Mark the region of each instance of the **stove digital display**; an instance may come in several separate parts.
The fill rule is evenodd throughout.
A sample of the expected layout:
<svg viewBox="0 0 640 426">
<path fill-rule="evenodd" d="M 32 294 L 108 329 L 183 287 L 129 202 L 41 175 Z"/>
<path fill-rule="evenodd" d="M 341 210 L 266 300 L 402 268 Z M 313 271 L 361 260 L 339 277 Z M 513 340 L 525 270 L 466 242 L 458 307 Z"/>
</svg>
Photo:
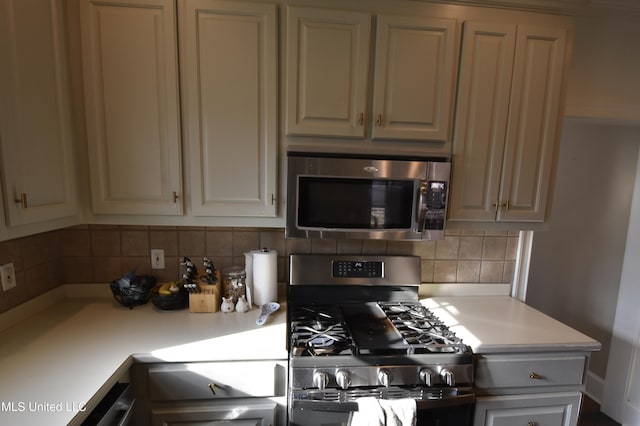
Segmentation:
<svg viewBox="0 0 640 426">
<path fill-rule="evenodd" d="M 342 278 L 383 278 L 383 261 L 332 261 L 332 269 L 333 277 Z"/>
</svg>

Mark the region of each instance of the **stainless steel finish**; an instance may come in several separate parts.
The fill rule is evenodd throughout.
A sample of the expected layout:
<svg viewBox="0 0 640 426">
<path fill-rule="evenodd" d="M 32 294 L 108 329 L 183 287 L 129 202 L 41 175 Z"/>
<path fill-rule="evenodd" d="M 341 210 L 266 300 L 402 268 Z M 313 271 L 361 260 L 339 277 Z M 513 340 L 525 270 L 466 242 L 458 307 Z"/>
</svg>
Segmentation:
<svg viewBox="0 0 640 426">
<path fill-rule="evenodd" d="M 321 390 L 325 389 L 329 382 L 329 378 L 326 372 L 316 371 L 313 375 L 313 383 L 315 387 Z"/>
<path fill-rule="evenodd" d="M 433 374 L 431 370 L 425 368 L 419 371 L 419 377 L 422 382 L 425 386 L 429 387 L 433 386 Z"/>
<path fill-rule="evenodd" d="M 372 256 L 350 255 L 321 255 L 291 254 L 290 259 L 290 285 L 294 286 L 299 285 L 370 285 L 419 286 L 421 282 L 420 258 L 416 256 Z M 332 261 L 354 261 L 365 260 L 371 262 L 383 262 L 383 278 L 338 278 L 332 276 Z"/>
<path fill-rule="evenodd" d="M 336 373 L 335 378 L 336 376 L 336 382 L 339 388 L 344 389 L 348 389 L 348 388 L 351 383 L 351 376 L 349 372 L 344 370 L 338 370 Z"/>
<path fill-rule="evenodd" d="M 403 385 L 425 385 L 426 376 L 422 373 L 426 370 L 432 372 L 430 386 L 454 386 L 454 384 L 469 386 L 473 383 L 473 368 L 471 364 L 436 364 L 429 362 L 429 364 L 392 364 L 376 366 L 372 365 L 360 365 L 350 364 L 342 357 L 339 362 L 347 363 L 339 366 L 296 367 L 292 367 L 291 386 L 296 389 L 320 388 L 319 384 L 324 383 L 324 389 L 333 388 L 340 388 L 345 389 L 338 381 L 338 375 L 348 375 L 350 379 L 349 390 L 357 387 Z M 334 366 L 337 362 L 334 357 L 327 357 L 333 359 Z M 450 379 L 448 373 L 443 375 L 444 370 L 451 373 Z M 449 384 L 446 380 L 453 380 L 453 384 Z"/>
<path fill-rule="evenodd" d="M 390 387 L 390 385 L 393 379 L 393 377 L 390 370 L 382 368 L 378 370 L 377 377 L 379 384 L 380 384 L 385 387 Z"/>
<path fill-rule="evenodd" d="M 449 369 L 448 368 L 444 368 L 440 370 L 440 376 L 447 386 L 455 386 L 455 376 L 453 372 Z"/>
<path fill-rule="evenodd" d="M 307 156 L 290 155 L 288 159 L 287 194 L 287 209 L 285 233 L 286 237 L 305 238 L 370 239 L 399 240 L 427 240 L 444 238 L 444 230 L 424 229 L 426 201 L 426 185 L 428 181 L 442 181 L 449 182 L 451 164 L 444 158 L 431 158 L 407 159 L 397 158 L 385 159 L 375 155 L 370 158 L 352 158 L 348 154 L 320 155 L 316 154 Z M 364 229 L 308 228 L 298 226 L 297 209 L 297 189 L 299 176 L 306 176 L 383 179 L 414 180 L 416 205 L 412 222 L 414 226 L 410 229 L 386 229 L 382 230 Z"/>
</svg>

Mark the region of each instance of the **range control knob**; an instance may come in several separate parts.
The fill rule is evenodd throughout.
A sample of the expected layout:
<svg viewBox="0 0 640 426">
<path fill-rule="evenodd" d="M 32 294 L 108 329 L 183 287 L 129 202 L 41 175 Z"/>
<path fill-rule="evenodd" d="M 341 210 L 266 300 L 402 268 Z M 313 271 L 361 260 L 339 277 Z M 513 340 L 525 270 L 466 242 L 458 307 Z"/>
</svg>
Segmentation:
<svg viewBox="0 0 640 426">
<path fill-rule="evenodd" d="M 419 375 L 420 380 L 425 386 L 430 387 L 433 385 L 433 374 L 431 370 L 425 368 L 425 369 L 420 370 Z"/>
<path fill-rule="evenodd" d="M 327 373 L 323 372 L 315 372 L 313 375 L 313 382 L 314 386 L 323 391 L 328 384 L 329 380 Z"/>
<path fill-rule="evenodd" d="M 339 370 L 336 374 L 336 381 L 338 385 L 341 389 L 347 389 L 351 383 L 351 376 L 349 372 L 344 370 Z"/>
<path fill-rule="evenodd" d="M 443 368 L 440 372 L 440 376 L 443 381 L 449 386 L 455 386 L 455 380 L 454 373 L 450 370 L 446 368 Z"/>
<path fill-rule="evenodd" d="M 386 369 L 380 369 L 378 372 L 377 377 L 380 384 L 386 387 L 390 386 L 392 380 L 392 376 L 390 371 Z"/>
</svg>

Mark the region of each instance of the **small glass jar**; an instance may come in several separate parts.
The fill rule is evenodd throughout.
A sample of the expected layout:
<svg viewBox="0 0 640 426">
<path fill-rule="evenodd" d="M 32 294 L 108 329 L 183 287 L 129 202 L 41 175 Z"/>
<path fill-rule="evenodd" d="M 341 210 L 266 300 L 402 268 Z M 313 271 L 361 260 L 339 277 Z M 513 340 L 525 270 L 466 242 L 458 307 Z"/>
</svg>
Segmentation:
<svg viewBox="0 0 640 426">
<path fill-rule="evenodd" d="M 222 281 L 224 297 L 231 297 L 233 303 L 235 304 L 240 297 L 246 295 L 246 273 L 243 267 L 239 266 L 231 266 L 222 269 Z"/>
</svg>

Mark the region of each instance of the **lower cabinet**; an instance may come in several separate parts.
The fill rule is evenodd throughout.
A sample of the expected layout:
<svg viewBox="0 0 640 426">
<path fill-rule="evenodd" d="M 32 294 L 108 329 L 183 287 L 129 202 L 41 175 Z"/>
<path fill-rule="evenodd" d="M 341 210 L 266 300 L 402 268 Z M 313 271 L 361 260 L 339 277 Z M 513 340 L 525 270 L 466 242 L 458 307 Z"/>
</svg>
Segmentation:
<svg viewBox="0 0 640 426">
<path fill-rule="evenodd" d="M 529 394 L 499 396 L 477 397 L 475 413 L 473 426 L 513 426 L 517 425 L 528 426 L 568 426 L 577 425 L 578 416 L 582 397 L 582 392 L 565 392 L 561 393 Z"/>
<path fill-rule="evenodd" d="M 144 425 L 204 424 L 211 425 L 269 426 L 284 425 L 286 421 L 286 361 L 232 361 L 224 362 L 136 364 L 133 369 L 137 405 L 136 425 Z"/>
<path fill-rule="evenodd" d="M 545 353 L 476 355 L 475 393 L 477 394 L 473 426 L 577 426 L 584 385 L 583 380 L 588 363 L 589 354 L 580 352 L 551 352 Z"/>
</svg>

